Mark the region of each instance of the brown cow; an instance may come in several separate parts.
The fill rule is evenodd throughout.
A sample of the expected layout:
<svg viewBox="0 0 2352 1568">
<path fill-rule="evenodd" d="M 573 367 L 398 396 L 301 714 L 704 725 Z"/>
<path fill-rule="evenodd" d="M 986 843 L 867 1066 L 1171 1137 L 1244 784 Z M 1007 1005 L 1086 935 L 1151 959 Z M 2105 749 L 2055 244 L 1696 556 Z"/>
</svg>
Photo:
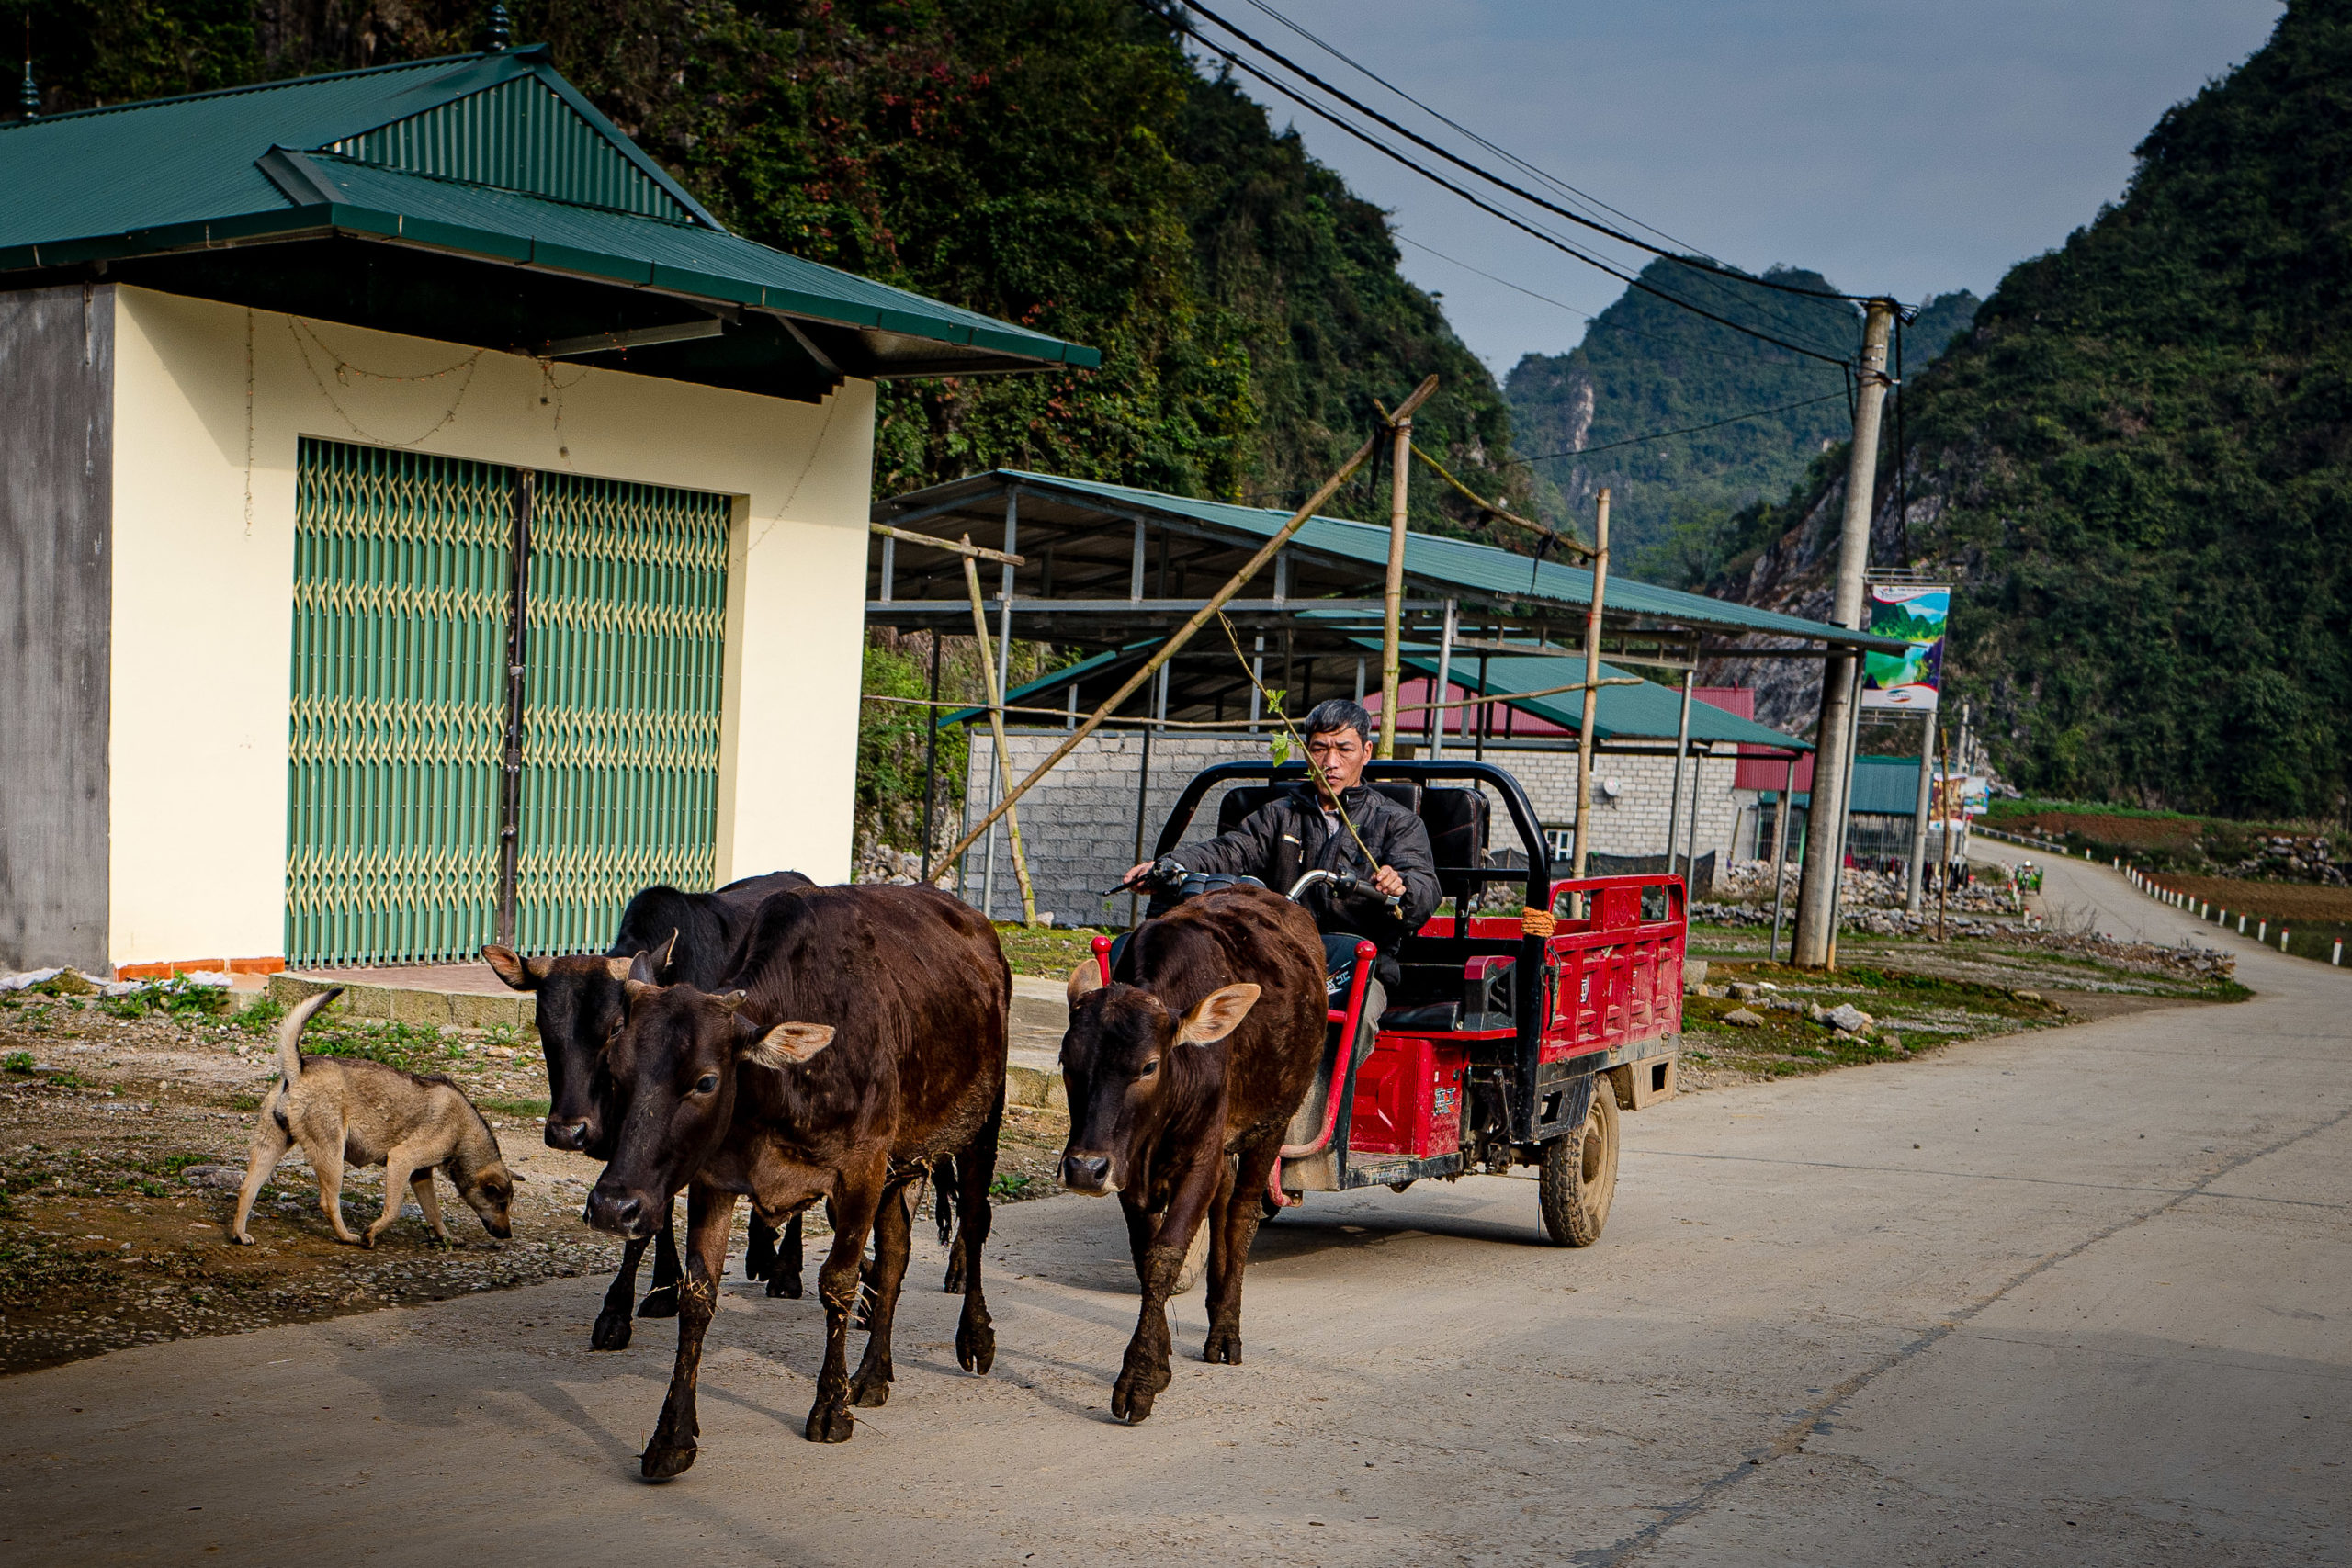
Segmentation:
<svg viewBox="0 0 2352 1568">
<path fill-rule="evenodd" d="M 759 906 L 775 894 L 815 886 L 808 876 L 787 870 L 739 880 L 707 893 L 690 893 L 658 884 L 631 897 L 605 956 L 525 957 L 505 945 L 485 944 L 480 954 L 503 981 L 516 990 L 536 993 L 535 1015 L 551 1093 L 543 1137 L 548 1146 L 608 1158 L 610 1137 L 603 1105 L 597 1056 L 624 1018 L 622 987 L 639 953 L 655 955 L 654 979 L 714 986 L 729 972 Z M 748 1277 L 768 1279 L 770 1295 L 801 1295 L 801 1234 L 797 1222 L 786 1228 L 780 1252 L 775 1233 L 754 1224 L 745 1261 Z M 621 1350 L 629 1345 L 635 1285 L 646 1241 L 632 1240 L 591 1331 L 593 1350 Z M 638 1314 L 650 1318 L 674 1315 L 681 1269 L 667 1215 L 655 1235 L 651 1288 Z"/>
<path fill-rule="evenodd" d="M 1313 919 L 1299 907 L 1263 888 L 1238 887 L 1196 897 L 1136 930 L 1120 965 L 1136 982 L 1104 985 L 1091 958 L 1069 977 L 1070 1021 L 1061 1052 L 1072 1125 L 1060 1173 L 1065 1187 L 1092 1196 L 1119 1193 L 1142 1292 L 1140 1315 L 1112 1397 L 1113 1415 L 1140 1423 L 1170 1381 L 1167 1303 L 1197 1226 L 1210 1224 L 1210 1324 L 1203 1360 L 1239 1364 L 1241 1280 L 1260 1215 L 1259 1200 L 1289 1124 L 1315 1074 L 1327 1035 L 1324 950 Z"/>
<path fill-rule="evenodd" d="M 682 1185 L 688 1190 L 688 1258 L 681 1291 L 678 1351 L 669 1397 L 640 1465 L 646 1479 L 667 1479 L 689 1468 L 696 1452 L 695 1386 L 702 1339 L 713 1314 L 737 1193 L 773 1224 L 825 1200 L 836 1229 L 818 1281 L 828 1325 L 825 1360 L 804 1434 L 811 1440 L 845 1441 L 854 1434 L 850 1406 L 884 1404 L 892 1381 L 891 1329 L 909 1251 L 911 1214 L 902 1190 L 953 1155 L 967 1265 L 957 1359 L 974 1374 L 989 1371 L 995 1348 L 980 1273 L 1003 1102 L 1011 978 L 994 928 L 964 903 L 930 887 L 831 887 L 771 898 L 758 913 L 727 993 L 628 982 L 628 1022 L 605 1054 L 617 1145 L 587 1205 L 590 1224 L 629 1238 L 650 1233 Z M 868 1232 L 877 1249 L 866 1349 L 854 1382 L 846 1371 L 846 1346 Z"/>
</svg>

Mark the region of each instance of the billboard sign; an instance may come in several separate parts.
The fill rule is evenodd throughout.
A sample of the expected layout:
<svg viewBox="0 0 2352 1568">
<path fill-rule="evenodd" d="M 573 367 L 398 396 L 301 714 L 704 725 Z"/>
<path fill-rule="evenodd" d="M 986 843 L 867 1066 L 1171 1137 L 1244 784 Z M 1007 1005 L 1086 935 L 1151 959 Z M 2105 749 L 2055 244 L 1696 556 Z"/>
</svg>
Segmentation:
<svg viewBox="0 0 2352 1568">
<path fill-rule="evenodd" d="M 1863 708 L 1931 712 L 1937 707 L 1942 650 L 1951 592 L 1951 587 L 1880 584 L 1870 588 L 1868 629 L 1875 635 L 1899 638 L 1911 645 L 1904 654 L 1871 652 L 1864 654 Z"/>
</svg>

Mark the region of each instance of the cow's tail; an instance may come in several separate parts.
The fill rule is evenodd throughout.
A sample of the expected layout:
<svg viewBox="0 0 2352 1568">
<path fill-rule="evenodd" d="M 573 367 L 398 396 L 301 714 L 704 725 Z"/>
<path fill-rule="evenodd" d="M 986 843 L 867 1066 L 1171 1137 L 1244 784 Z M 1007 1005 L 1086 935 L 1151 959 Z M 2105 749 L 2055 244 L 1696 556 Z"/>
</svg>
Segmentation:
<svg viewBox="0 0 2352 1568">
<path fill-rule="evenodd" d="M 300 1049 L 300 1039 L 310 1019 L 342 995 L 343 987 L 332 987 L 323 991 L 302 999 L 290 1010 L 280 1023 L 277 1037 L 277 1051 L 283 1082 L 290 1089 L 300 1077 L 303 1060 Z"/>
</svg>

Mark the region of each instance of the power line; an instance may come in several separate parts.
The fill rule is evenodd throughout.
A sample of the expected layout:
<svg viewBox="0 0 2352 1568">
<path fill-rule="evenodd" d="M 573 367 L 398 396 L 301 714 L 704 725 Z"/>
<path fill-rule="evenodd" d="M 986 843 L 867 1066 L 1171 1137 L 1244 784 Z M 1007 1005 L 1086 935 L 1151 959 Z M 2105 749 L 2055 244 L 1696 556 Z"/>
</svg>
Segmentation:
<svg viewBox="0 0 2352 1568">
<path fill-rule="evenodd" d="M 1730 329 L 1805 357 L 1844 368 L 1848 360 L 1799 345 L 1708 310 L 1574 246 L 1555 235 L 1489 202 L 1385 143 L 1199 33 L 1182 19 L 1154 10 L 1154 15 L 1174 26 L 1227 62 L 1378 152 L 1523 232 L 1629 285 Z M 1151 0 L 1137 0 L 1149 9 Z"/>
<path fill-rule="evenodd" d="M 1506 459 L 1495 466 L 1499 468 L 1581 456 L 1636 446 L 1706 431 L 1846 398 L 1847 392 L 1842 389 L 1817 397 L 1772 408 L 1756 411 L 1700 425 L 1657 433 L 1634 438 L 1548 454 Z"/>
<path fill-rule="evenodd" d="M 1698 355 L 1738 362 L 1785 367 L 1785 362 L 1760 355 L 1733 353 L 1725 350 L 1700 348 L 1621 323 L 1602 321 L 1600 317 L 1469 264 L 1397 231 L 1391 236 L 1404 243 L 1510 289 L 1585 319 L 1594 330 L 1620 333 L 1667 345 L 1679 353 Z"/>
<path fill-rule="evenodd" d="M 1384 126 L 1471 175 L 1557 216 L 1678 265 L 1748 285 L 1804 297 L 1860 303 L 1872 298 L 1805 288 L 1760 277 L 1670 251 L 1539 196 L 1455 153 L 1386 116 L 1256 39 L 1194 0 L 1184 0 L 1188 8 L 1204 16 L 1261 54 Z M 1187 24 L 1179 23 L 1197 39 L 1201 36 Z"/>
<path fill-rule="evenodd" d="M 1660 237 L 1688 253 L 1700 253 L 1703 249 L 1657 228 L 1568 184 L 1498 145 L 1405 91 L 1262 0 L 1248 0 L 1249 4 L 1381 86 L 1541 182 Z"/>
</svg>

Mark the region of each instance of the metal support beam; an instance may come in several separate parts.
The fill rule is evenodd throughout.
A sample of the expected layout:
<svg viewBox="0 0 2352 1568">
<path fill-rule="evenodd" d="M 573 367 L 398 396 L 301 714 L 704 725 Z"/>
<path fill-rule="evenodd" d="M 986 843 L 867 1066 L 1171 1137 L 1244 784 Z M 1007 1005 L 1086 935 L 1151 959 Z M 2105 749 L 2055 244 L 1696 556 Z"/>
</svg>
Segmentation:
<svg viewBox="0 0 2352 1568">
<path fill-rule="evenodd" d="M 1458 615 L 1456 600 L 1445 601 L 1433 703 L 1442 705 L 1451 700 L 1451 667 L 1455 642 Z M 1429 754 L 1431 760 L 1442 759 L 1448 710 L 1440 705 L 1431 708 L 1432 723 Z"/>
<path fill-rule="evenodd" d="M 1679 831 L 1685 765 L 1690 750 L 1690 730 L 1695 671 L 1686 671 L 1682 683 L 1667 842 L 1668 874 L 1675 872 L 1676 845 Z"/>
</svg>

